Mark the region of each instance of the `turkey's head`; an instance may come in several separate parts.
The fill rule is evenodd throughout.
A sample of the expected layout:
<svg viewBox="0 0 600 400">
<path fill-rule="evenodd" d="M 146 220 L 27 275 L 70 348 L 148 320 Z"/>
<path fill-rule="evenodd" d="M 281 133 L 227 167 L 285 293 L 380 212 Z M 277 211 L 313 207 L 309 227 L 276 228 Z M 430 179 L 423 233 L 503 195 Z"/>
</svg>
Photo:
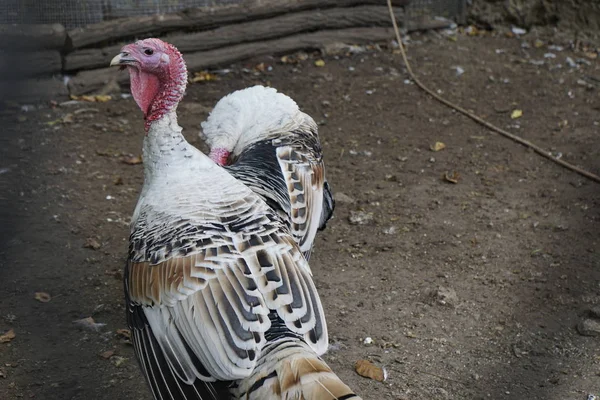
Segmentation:
<svg viewBox="0 0 600 400">
<path fill-rule="evenodd" d="M 155 38 L 142 40 L 123 46 L 120 53 L 112 59 L 110 66 L 118 66 L 122 69 L 127 69 L 130 75 L 131 91 L 136 102 L 144 114 L 146 121 L 146 129 L 148 129 L 151 122 L 159 119 L 164 115 L 174 110 L 184 94 L 187 83 L 187 70 L 181 53 L 172 45 Z"/>
</svg>

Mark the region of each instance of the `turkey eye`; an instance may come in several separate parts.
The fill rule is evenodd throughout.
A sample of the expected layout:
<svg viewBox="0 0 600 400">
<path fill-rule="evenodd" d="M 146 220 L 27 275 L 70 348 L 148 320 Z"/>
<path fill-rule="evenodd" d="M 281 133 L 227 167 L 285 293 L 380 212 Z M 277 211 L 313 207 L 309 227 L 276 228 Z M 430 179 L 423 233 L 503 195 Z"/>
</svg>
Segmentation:
<svg viewBox="0 0 600 400">
<path fill-rule="evenodd" d="M 145 49 L 144 52 L 146 55 L 151 55 L 153 54 L 153 50 L 151 49 Z"/>
</svg>

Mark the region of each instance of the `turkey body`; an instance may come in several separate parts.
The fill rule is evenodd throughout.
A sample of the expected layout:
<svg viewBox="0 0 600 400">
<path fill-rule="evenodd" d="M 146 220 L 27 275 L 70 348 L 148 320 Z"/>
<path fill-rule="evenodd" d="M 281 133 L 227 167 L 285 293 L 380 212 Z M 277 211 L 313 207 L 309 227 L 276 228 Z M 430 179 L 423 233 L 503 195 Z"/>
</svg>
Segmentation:
<svg viewBox="0 0 600 400">
<path fill-rule="evenodd" d="M 327 330 L 322 306 L 312 280 L 310 268 L 284 221 L 253 191 L 184 140 L 174 118 L 168 116 L 152 126 L 144 142 L 145 182 L 133 217 L 129 256 L 125 277 L 128 308 L 128 321 L 133 333 L 133 342 L 144 372 L 156 398 L 224 399 L 233 398 L 280 399 L 281 376 L 298 376 L 299 370 L 315 382 L 304 383 L 298 387 L 312 387 L 311 391 L 326 390 L 325 395 L 307 398 L 336 399 L 330 394 L 332 384 L 345 394 L 352 393 L 318 357 L 327 350 Z"/>
<path fill-rule="evenodd" d="M 256 86 L 231 93 L 219 101 L 206 122 L 202 124 L 201 135 L 213 149 L 223 149 L 230 154 L 226 167 L 230 173 L 262 197 L 287 223 L 295 240 L 308 260 L 310 256 L 317 231 L 325 228 L 327 221 L 333 216 L 334 202 L 330 187 L 326 179 L 322 151 L 316 123 L 310 116 L 300 111 L 293 100 L 272 88 Z"/>
<path fill-rule="evenodd" d="M 128 258 L 124 278 L 127 319 L 136 355 L 154 398 L 162 400 L 204 399 L 287 400 L 337 400 L 359 399 L 329 368 L 320 357 L 327 350 L 328 338 L 323 308 L 313 282 L 310 268 L 285 219 L 256 192 L 187 142 L 177 122 L 176 107 L 185 90 L 187 72 L 181 55 L 173 46 L 156 39 L 146 39 L 124 47 L 110 64 L 129 68 L 133 96 L 145 115 L 146 133 L 143 144 L 144 182 L 132 219 Z"/>
</svg>

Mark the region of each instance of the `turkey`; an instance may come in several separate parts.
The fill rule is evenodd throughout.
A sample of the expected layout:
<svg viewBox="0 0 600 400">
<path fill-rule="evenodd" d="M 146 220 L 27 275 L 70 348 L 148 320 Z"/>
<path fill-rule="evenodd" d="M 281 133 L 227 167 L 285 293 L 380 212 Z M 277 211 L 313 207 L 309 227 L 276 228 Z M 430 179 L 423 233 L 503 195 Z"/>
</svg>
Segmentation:
<svg viewBox="0 0 600 400">
<path fill-rule="evenodd" d="M 300 111 L 296 103 L 289 97 L 271 88 L 255 86 L 231 93 L 220 100 L 206 121 L 202 123 L 200 135 L 211 148 L 209 156 L 220 165 L 227 165 L 229 172 L 259 195 L 289 223 L 292 235 L 307 259 L 310 255 L 317 230 L 324 229 L 333 212 L 334 202 L 325 174 L 322 152 L 316 123 L 310 116 Z"/>
<path fill-rule="evenodd" d="M 143 142 L 144 182 L 132 219 L 128 258 L 124 278 L 127 319 L 139 364 L 155 399 L 244 399 L 248 400 L 359 399 L 331 370 L 319 356 L 325 352 L 328 344 L 327 328 L 321 303 L 313 282 L 310 268 L 285 222 L 261 197 L 186 141 L 177 122 L 176 108 L 185 91 L 188 76 L 184 60 L 175 47 L 158 39 L 146 39 L 124 46 L 109 64 L 129 70 L 132 96 L 144 114 L 146 135 Z"/>
</svg>

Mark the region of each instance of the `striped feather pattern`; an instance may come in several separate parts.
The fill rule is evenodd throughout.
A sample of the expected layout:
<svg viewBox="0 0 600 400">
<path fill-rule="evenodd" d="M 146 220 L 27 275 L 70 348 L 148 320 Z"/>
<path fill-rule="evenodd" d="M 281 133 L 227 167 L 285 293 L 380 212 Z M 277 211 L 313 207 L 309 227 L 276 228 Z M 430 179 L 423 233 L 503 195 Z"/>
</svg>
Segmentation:
<svg viewBox="0 0 600 400">
<path fill-rule="evenodd" d="M 322 359 L 315 354 L 309 346 L 297 339 L 287 338 L 271 342 L 265 350 L 253 374 L 248 378 L 236 383 L 231 390 L 235 399 L 254 400 L 307 400 L 311 399 L 326 400 L 361 400 L 347 385 L 345 385 Z"/>
<path fill-rule="evenodd" d="M 327 330 L 322 306 L 313 282 L 309 266 L 284 220 L 256 194 L 222 168 L 217 167 L 200 152 L 177 140 L 178 145 L 182 147 L 183 160 L 169 159 L 155 163 L 158 167 L 148 174 L 134 216 L 130 238 L 129 260 L 125 271 L 125 286 L 128 304 L 128 318 L 138 359 L 156 398 L 218 398 L 221 383 L 244 379 L 254 372 L 263 350 L 276 332 L 302 340 L 315 355 L 325 353 L 327 346 Z M 167 143 L 158 149 L 160 158 L 165 159 L 165 149 L 172 149 Z M 272 329 L 273 314 L 278 324 Z M 181 166 L 189 164 L 189 170 L 182 171 Z M 151 128 L 147 142 L 155 134 Z"/>
<path fill-rule="evenodd" d="M 274 310 L 292 332 L 299 334 L 321 354 L 327 349 L 327 336 L 322 307 L 312 280 L 308 265 L 290 236 L 276 230 L 276 219 L 255 209 L 247 209 L 248 215 L 241 214 L 238 218 L 220 226 L 213 223 L 205 226 L 194 225 L 195 238 L 161 237 L 161 241 L 172 244 L 160 246 L 153 240 L 155 251 L 165 255 L 164 246 L 172 249 L 168 254 L 181 254 L 175 242 L 187 247 L 185 256 L 177 256 L 165 259 L 150 254 L 149 259 L 159 263 L 130 261 L 127 270 L 129 299 L 137 306 L 145 306 L 143 312 L 171 366 L 183 381 L 190 382 L 197 378 L 227 380 L 243 378 L 255 367 L 258 354 L 266 343 L 264 334 L 270 328 L 269 311 Z M 187 354 L 189 348 L 209 372 L 207 376 L 194 367 Z M 148 236 L 134 231 L 134 236 L 141 240 Z M 132 261 L 141 258 L 133 250 Z M 261 225 L 253 224 L 254 219 L 263 220 Z M 254 227 L 253 231 L 244 231 L 247 226 Z M 148 245 L 139 245 L 141 253 Z M 213 236 L 216 231 L 221 232 L 218 236 Z"/>
</svg>

